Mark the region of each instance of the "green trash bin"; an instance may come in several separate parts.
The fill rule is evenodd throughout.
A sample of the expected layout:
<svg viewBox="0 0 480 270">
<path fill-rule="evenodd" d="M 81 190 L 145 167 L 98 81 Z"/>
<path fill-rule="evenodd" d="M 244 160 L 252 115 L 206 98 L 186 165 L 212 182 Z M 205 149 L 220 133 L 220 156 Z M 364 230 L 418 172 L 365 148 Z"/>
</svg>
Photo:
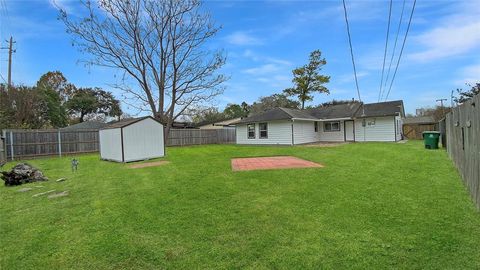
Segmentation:
<svg viewBox="0 0 480 270">
<path fill-rule="evenodd" d="M 440 132 L 436 131 L 426 131 L 422 133 L 424 141 L 425 147 L 427 149 L 438 149 L 439 142 Z"/>
</svg>

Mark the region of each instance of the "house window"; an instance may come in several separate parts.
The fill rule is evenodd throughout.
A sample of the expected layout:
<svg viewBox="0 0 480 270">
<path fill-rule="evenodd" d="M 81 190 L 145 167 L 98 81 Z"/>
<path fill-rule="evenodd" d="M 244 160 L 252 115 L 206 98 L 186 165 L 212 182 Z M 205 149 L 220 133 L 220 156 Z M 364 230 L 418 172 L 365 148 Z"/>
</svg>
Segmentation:
<svg viewBox="0 0 480 270">
<path fill-rule="evenodd" d="M 260 139 L 264 139 L 268 138 L 268 127 L 267 123 L 259 123 L 259 127 Z"/>
<path fill-rule="evenodd" d="M 247 133 L 248 139 L 255 139 L 255 124 L 248 124 L 247 127 Z"/>
<path fill-rule="evenodd" d="M 340 122 L 338 121 L 334 122 L 324 122 L 324 130 L 325 132 L 329 132 L 340 131 Z"/>
<path fill-rule="evenodd" d="M 317 132 L 318 132 L 318 123 L 316 120 L 314 123 L 314 131 Z"/>
</svg>

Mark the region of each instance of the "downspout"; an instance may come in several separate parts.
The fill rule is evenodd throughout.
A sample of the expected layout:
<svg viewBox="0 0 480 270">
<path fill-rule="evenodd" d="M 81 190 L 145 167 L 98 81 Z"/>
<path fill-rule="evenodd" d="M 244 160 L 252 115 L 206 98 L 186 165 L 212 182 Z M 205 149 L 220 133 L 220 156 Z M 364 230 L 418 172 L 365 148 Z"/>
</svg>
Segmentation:
<svg viewBox="0 0 480 270">
<path fill-rule="evenodd" d="M 393 119 L 394 119 L 393 124 L 394 122 L 394 140 L 396 143 L 397 139 L 396 141 L 397 137 L 397 133 L 396 135 L 397 129 L 396 116 L 394 116 Z"/>
<path fill-rule="evenodd" d="M 290 120 L 292 121 L 291 127 L 292 137 L 292 142 L 291 144 L 293 147 L 294 143 L 294 119 Z"/>
</svg>

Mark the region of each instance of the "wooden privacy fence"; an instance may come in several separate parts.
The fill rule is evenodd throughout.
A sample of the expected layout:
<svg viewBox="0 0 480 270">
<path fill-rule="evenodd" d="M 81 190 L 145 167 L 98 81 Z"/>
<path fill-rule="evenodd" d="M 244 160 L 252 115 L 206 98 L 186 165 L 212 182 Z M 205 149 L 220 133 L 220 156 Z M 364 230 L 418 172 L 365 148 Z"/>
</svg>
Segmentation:
<svg viewBox="0 0 480 270">
<path fill-rule="evenodd" d="M 42 130 L 4 130 L 3 135 L 5 139 L 4 145 L 7 159 L 11 160 L 23 158 L 31 158 L 45 156 L 69 154 L 86 153 L 95 152 L 99 150 L 99 139 L 98 130 L 74 130 L 44 129 Z"/>
<path fill-rule="evenodd" d="M 480 95 L 477 95 L 470 100 L 452 110 L 446 117 L 445 123 L 446 129 L 446 139 L 447 151 L 461 175 L 465 184 L 478 208 L 480 208 Z"/>
<path fill-rule="evenodd" d="M 6 161 L 6 154 L 5 149 L 4 138 L 2 137 L 0 137 L 0 164 Z"/>
<path fill-rule="evenodd" d="M 5 158 L 9 160 L 58 155 L 98 152 L 99 150 L 99 135 L 98 130 L 75 130 L 49 129 L 47 130 L 3 130 L 3 134 L 4 140 L 0 149 L 0 159 L 2 156 L 1 148 L 5 148 L 4 154 Z M 207 130 L 195 129 L 171 129 L 166 146 L 181 146 L 201 144 L 227 144 L 235 142 L 235 129 L 229 129 Z"/>
<path fill-rule="evenodd" d="M 403 127 L 403 132 L 404 136 L 408 139 L 414 139 L 421 140 L 423 139 L 423 135 L 422 135 L 424 131 L 436 131 L 437 129 L 437 125 L 435 124 L 404 124 Z"/>
<path fill-rule="evenodd" d="M 235 129 L 171 129 L 169 135 L 166 146 L 182 146 L 187 145 L 210 144 L 224 144 L 235 143 L 236 140 Z"/>
</svg>

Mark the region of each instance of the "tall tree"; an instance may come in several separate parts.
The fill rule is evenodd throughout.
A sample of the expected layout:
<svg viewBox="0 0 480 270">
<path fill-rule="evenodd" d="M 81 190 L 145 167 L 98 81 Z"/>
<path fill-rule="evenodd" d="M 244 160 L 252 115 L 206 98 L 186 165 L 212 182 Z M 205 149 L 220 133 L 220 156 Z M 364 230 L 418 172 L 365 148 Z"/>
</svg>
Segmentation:
<svg viewBox="0 0 480 270">
<path fill-rule="evenodd" d="M 224 52 L 208 50 L 206 44 L 218 31 L 209 14 L 202 12 L 199 0 L 167 0 L 163 1 L 147 0 L 107 0 L 91 1 L 83 0 L 83 5 L 87 14 L 83 19 L 77 20 L 75 16 L 70 18 L 65 10 L 61 10 L 61 18 L 67 27 L 67 31 L 74 36 L 74 43 L 84 52 L 88 53 L 93 57 L 86 63 L 118 69 L 123 72 L 123 80 L 116 86 L 126 92 L 126 99 L 130 101 L 130 105 L 150 112 L 166 126 L 165 136 L 168 136 L 169 130 L 174 120 L 185 112 L 187 108 L 209 101 L 223 92 L 222 83 L 226 80 L 225 76 L 217 74 L 217 70 L 225 64 Z"/>
<path fill-rule="evenodd" d="M 305 107 L 305 102 L 313 100 L 313 93 L 316 92 L 329 94 L 329 90 L 323 84 L 330 82 L 330 76 L 321 75 L 320 72 L 322 68 L 326 63 L 325 59 L 321 57 L 321 50 L 314 50 L 310 55 L 309 59 L 309 63 L 301 67 L 297 68 L 292 71 L 293 77 L 292 81 L 295 87 L 289 88 L 284 90 L 284 93 L 288 96 L 296 96 L 301 103 L 301 108 L 304 109 Z"/>
<path fill-rule="evenodd" d="M 110 92 L 107 92 L 99 88 L 78 88 L 66 104 L 69 112 L 73 115 L 77 116 L 79 122 L 84 122 L 86 116 L 93 114 L 104 115 L 102 116 L 118 117 L 122 115 L 122 112 L 119 103 Z"/>
<path fill-rule="evenodd" d="M 197 107 L 188 109 L 188 113 L 193 123 L 198 124 L 206 123 L 210 123 L 224 120 L 225 118 L 224 114 L 216 107 L 208 107 L 197 106 Z"/>
<path fill-rule="evenodd" d="M 254 102 L 251 106 L 249 112 L 253 114 L 261 113 L 261 112 L 278 107 L 290 108 L 297 109 L 299 108 L 300 104 L 298 101 L 290 100 L 286 95 L 282 94 L 272 94 L 274 95 L 259 98 L 258 101 Z"/>
<path fill-rule="evenodd" d="M 225 118 L 230 119 L 241 117 L 244 117 L 248 115 L 248 111 L 245 110 L 241 105 L 237 104 L 227 104 L 223 112 Z"/>
<path fill-rule="evenodd" d="M 42 117 L 45 122 L 45 127 L 51 127 L 56 128 L 65 127 L 68 123 L 68 117 L 67 112 L 65 108 L 62 104 L 62 100 L 60 94 L 51 88 L 48 87 L 44 88 L 36 88 L 37 93 L 38 97 L 38 102 L 41 103 L 41 108 L 43 108 Z"/>
<path fill-rule="evenodd" d="M 54 91 L 58 93 L 60 97 L 61 103 L 63 104 L 70 98 L 73 93 L 75 89 L 74 85 L 68 82 L 64 75 L 59 71 L 49 71 L 41 76 L 36 85 L 38 89 L 43 90 L 49 89 Z"/>
<path fill-rule="evenodd" d="M 480 82 L 478 82 L 473 85 L 467 84 L 467 86 L 471 87 L 471 89 L 466 91 L 465 91 L 462 89 L 457 89 L 457 93 L 459 94 L 459 97 L 455 97 L 454 100 L 457 103 L 463 103 L 468 100 L 472 98 L 474 96 L 478 94 L 480 94 Z"/>
<path fill-rule="evenodd" d="M 48 126 L 46 114 L 47 109 L 44 102 L 42 102 L 38 92 L 35 87 L 21 86 L 13 86 L 9 87 L 7 92 L 5 85 L 0 85 L 0 126 L 3 128 L 42 128 Z"/>
</svg>

